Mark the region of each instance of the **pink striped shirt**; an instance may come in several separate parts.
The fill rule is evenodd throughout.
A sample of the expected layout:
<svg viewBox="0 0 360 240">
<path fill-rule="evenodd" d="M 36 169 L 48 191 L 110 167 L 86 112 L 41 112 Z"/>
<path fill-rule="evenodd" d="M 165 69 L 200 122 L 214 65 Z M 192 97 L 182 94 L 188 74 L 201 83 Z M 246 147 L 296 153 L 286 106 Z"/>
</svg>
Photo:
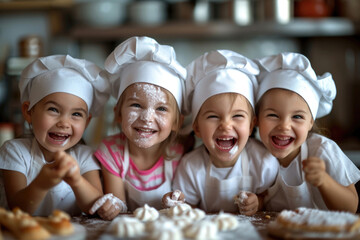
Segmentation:
<svg viewBox="0 0 360 240">
<path fill-rule="evenodd" d="M 129 162 L 129 168 L 126 174 L 125 179 L 133 185 L 137 189 L 143 191 L 155 189 L 161 185 L 165 180 L 165 174 L 164 161 L 172 161 L 173 173 L 175 171 L 183 154 L 183 146 L 179 144 L 170 149 L 172 154 L 174 152 L 175 157 L 169 160 L 165 160 L 161 156 L 156 163 L 150 169 L 146 170 L 139 170 L 130 157 Z M 108 171 L 116 176 L 123 178 L 125 172 L 123 168 L 124 156 L 124 148 L 126 140 L 126 136 L 122 133 L 106 137 L 99 146 L 95 153 L 96 157 L 100 162 Z"/>
</svg>

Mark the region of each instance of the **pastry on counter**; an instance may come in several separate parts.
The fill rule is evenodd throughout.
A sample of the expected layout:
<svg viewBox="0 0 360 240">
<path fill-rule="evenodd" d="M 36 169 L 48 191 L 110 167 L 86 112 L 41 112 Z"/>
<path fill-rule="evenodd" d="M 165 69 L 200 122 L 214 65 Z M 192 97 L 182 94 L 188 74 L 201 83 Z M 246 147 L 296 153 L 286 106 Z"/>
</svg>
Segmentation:
<svg viewBox="0 0 360 240">
<path fill-rule="evenodd" d="M 347 239 L 360 238 L 360 218 L 359 216 L 349 212 L 330 211 L 301 207 L 294 210 L 285 210 L 281 211 L 275 220 L 268 225 L 268 230 L 269 234 L 275 236 L 283 238 L 292 238 L 301 237 L 306 238 L 310 237 L 312 238 L 325 237 Z"/>
</svg>

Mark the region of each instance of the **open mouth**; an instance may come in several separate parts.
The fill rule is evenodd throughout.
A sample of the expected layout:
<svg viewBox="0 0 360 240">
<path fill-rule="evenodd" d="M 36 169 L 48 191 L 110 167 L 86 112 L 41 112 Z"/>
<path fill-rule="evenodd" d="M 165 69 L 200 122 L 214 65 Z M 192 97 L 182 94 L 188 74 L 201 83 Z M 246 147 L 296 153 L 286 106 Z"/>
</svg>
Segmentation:
<svg viewBox="0 0 360 240">
<path fill-rule="evenodd" d="M 233 148 L 235 145 L 237 141 L 237 139 L 232 137 L 228 137 L 230 138 L 217 138 L 216 140 L 216 144 L 218 147 L 219 148 L 224 151 L 227 151 Z"/>
<path fill-rule="evenodd" d="M 61 142 L 66 140 L 71 136 L 67 134 L 53 133 L 49 133 L 49 136 L 52 140 Z"/>
<path fill-rule="evenodd" d="M 156 131 L 152 129 L 139 128 L 135 128 L 135 129 L 138 133 L 140 136 L 145 137 L 151 136 L 153 134 L 157 132 L 158 131 Z"/>
<path fill-rule="evenodd" d="M 277 136 L 273 136 L 272 139 L 273 144 L 276 146 L 281 147 L 285 147 L 292 143 L 294 140 L 294 138 L 292 137 L 287 136 L 285 137 Z"/>
<path fill-rule="evenodd" d="M 67 144 L 69 140 L 71 135 L 67 134 L 57 133 L 50 133 L 48 134 L 49 140 L 52 144 L 59 145 L 63 146 Z"/>
</svg>

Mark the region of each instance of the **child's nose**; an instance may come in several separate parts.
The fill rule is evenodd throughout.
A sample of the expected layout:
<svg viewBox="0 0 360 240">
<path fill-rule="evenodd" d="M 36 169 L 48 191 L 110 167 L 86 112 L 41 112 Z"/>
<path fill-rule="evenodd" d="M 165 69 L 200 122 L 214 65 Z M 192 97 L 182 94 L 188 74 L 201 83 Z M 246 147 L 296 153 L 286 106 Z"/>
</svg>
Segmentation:
<svg viewBox="0 0 360 240">
<path fill-rule="evenodd" d="M 57 127 L 62 128 L 66 128 L 70 127 L 70 123 L 68 118 L 64 116 L 62 117 L 61 117 L 57 123 Z"/>
<path fill-rule="evenodd" d="M 154 118 L 155 111 L 152 109 L 147 109 L 143 111 L 141 115 L 141 119 L 142 121 L 149 122 L 153 120 Z"/>
<path fill-rule="evenodd" d="M 279 124 L 278 127 L 279 129 L 284 130 L 289 130 L 291 127 L 291 123 L 290 119 L 282 119 Z"/>
<path fill-rule="evenodd" d="M 232 126 L 232 124 L 230 120 L 228 119 L 223 119 L 222 121 L 221 119 L 220 125 L 220 129 L 226 130 L 231 128 Z"/>
</svg>

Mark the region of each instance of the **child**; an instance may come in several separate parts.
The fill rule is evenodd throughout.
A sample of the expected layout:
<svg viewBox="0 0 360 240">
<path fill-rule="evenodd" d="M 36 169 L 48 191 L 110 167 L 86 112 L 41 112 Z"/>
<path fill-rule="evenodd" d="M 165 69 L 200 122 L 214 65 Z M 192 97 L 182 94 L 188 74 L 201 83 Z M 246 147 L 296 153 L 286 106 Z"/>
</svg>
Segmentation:
<svg viewBox="0 0 360 240">
<path fill-rule="evenodd" d="M 286 209 L 294 209 L 298 207 L 304 207 L 355 212 L 358 204 L 358 196 L 354 185 L 360 178 L 360 172 L 354 164 L 348 159 L 335 142 L 311 131 L 315 120 L 330 113 L 332 106 L 332 102 L 336 94 L 336 89 L 331 74 L 327 73 L 317 77 L 309 61 L 305 56 L 295 53 L 284 53 L 263 58 L 258 61 L 261 72 L 259 79 L 259 90 L 257 94 L 258 116 L 259 133 L 262 141 L 266 147 L 278 160 L 281 166 L 276 182 L 270 190 L 269 188 L 267 210 L 279 211 Z"/>
<path fill-rule="evenodd" d="M 112 197 L 110 201 L 103 201 L 97 206 L 99 215 L 105 219 L 112 219 L 120 213 L 126 211 L 124 204 L 126 195 L 126 205 L 131 212 L 145 203 L 160 210 L 161 206 L 161 198 L 166 192 L 171 191 L 171 182 L 173 178 L 173 174 L 183 153 L 183 146 L 178 144 L 174 145 L 174 138 L 182 123 L 182 118 L 180 112 L 182 106 L 183 82 L 186 76 L 186 70 L 177 61 L 173 47 L 158 44 L 155 40 L 147 37 L 132 37 L 119 45 L 106 59 L 105 68 L 111 83 L 113 97 L 117 98 L 117 103 L 114 109 L 115 115 L 115 123 L 120 125 L 121 133 L 106 138 L 102 142 L 95 153 L 95 155 L 102 165 L 102 171 L 104 179 L 104 193 L 113 193 L 117 204 Z"/>
<path fill-rule="evenodd" d="M 253 106 L 254 102 L 254 90 L 257 84 L 255 76 L 259 71 L 257 65 L 249 59 L 237 53 L 227 50 L 217 50 L 205 54 L 196 59 L 187 67 L 188 75 L 185 86 L 188 103 L 187 107 L 192 113 L 193 130 L 204 144 L 182 158 L 173 183 L 173 189 L 178 189 L 182 191 L 186 200 L 190 205 L 199 207 L 205 211 L 213 213 L 222 210 L 228 212 L 240 212 L 247 215 L 253 215 L 261 206 L 256 195 L 265 191 L 274 181 L 277 173 L 278 165 L 276 159 L 271 156 L 261 144 L 254 139 L 248 139 L 252 132 L 255 121 Z M 248 191 L 240 193 L 240 197 L 233 198 L 241 191 Z"/>
<path fill-rule="evenodd" d="M 97 115 L 108 98 L 109 84 L 99 76 L 100 68 L 88 61 L 74 58 L 68 55 L 55 55 L 37 59 L 23 70 L 19 84 L 23 117 L 30 126 L 34 136 L 30 138 L 21 138 L 8 141 L 0 148 L 0 166 L 2 174 L 1 182 L 2 194 L 2 206 L 10 208 L 19 207 L 30 214 L 48 216 L 55 209 L 60 209 L 72 215 L 78 214 L 82 211 L 87 213 L 92 205 L 102 194 L 98 165 L 93 157 L 91 148 L 79 143 L 92 115 Z"/>
</svg>

